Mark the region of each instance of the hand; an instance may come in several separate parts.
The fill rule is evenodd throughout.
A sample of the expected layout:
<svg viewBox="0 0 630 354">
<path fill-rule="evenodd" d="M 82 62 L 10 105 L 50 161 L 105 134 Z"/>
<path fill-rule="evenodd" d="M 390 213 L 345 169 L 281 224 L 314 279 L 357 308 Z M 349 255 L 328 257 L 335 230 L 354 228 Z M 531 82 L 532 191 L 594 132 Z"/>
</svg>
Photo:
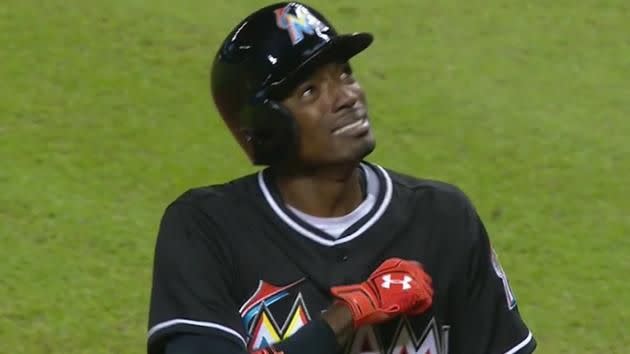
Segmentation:
<svg viewBox="0 0 630 354">
<path fill-rule="evenodd" d="M 422 314 L 431 306 L 433 293 L 430 276 L 424 271 L 420 263 L 396 258 L 390 258 L 382 263 L 368 278 L 365 282 L 358 284 L 332 287 L 331 292 L 337 300 L 348 306 L 352 313 L 354 328 L 358 328 L 365 325 L 380 323 L 402 314 L 417 315 Z"/>
</svg>

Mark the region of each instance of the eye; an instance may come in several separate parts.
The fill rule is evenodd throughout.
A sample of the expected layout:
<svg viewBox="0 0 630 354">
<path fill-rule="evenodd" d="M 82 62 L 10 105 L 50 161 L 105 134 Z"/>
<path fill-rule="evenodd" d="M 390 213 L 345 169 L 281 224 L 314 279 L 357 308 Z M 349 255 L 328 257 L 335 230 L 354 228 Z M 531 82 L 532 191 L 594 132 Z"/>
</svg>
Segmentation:
<svg viewBox="0 0 630 354">
<path fill-rule="evenodd" d="M 314 87 L 313 85 L 309 85 L 303 88 L 302 88 L 300 96 L 303 97 L 307 97 L 313 94 L 314 92 Z"/>
<path fill-rule="evenodd" d="M 310 100 L 314 98 L 312 97 L 315 97 L 317 93 L 317 89 L 315 85 L 311 84 L 306 84 L 299 88 L 298 93 L 299 98 L 305 100 Z"/>
</svg>

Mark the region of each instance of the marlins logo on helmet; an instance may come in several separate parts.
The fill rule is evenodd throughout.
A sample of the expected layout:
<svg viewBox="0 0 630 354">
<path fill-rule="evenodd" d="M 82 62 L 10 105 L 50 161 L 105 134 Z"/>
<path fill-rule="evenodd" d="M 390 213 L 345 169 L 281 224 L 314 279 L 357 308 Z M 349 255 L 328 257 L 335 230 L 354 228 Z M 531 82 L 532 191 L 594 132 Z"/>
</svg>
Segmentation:
<svg viewBox="0 0 630 354">
<path fill-rule="evenodd" d="M 315 35 L 319 36 L 326 41 L 330 39 L 328 35 L 324 32 L 330 29 L 323 23 L 309 12 L 304 6 L 298 5 L 292 6 L 289 5 L 275 10 L 276 22 L 279 28 L 287 30 L 290 36 L 292 44 L 296 44 L 303 40 L 304 34 Z M 293 10 L 295 14 L 290 13 Z"/>
</svg>

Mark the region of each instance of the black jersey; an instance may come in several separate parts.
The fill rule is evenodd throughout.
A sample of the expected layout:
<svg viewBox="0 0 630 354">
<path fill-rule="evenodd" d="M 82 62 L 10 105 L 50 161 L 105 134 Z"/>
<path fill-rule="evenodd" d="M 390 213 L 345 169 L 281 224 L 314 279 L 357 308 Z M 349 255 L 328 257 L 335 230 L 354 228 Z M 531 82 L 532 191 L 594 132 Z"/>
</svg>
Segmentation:
<svg viewBox="0 0 630 354">
<path fill-rule="evenodd" d="M 448 184 L 409 177 L 366 163 L 377 174 L 381 185 L 374 208 L 338 237 L 333 237 L 298 218 L 283 204 L 267 170 L 225 184 L 190 190 L 173 202 L 165 211 L 157 240 L 149 321 L 148 345 L 150 354 L 161 354 L 164 338 L 176 333 L 218 334 L 239 343 L 251 351 L 285 339 L 322 312 L 331 304 L 330 286 L 363 282 L 384 259 L 395 257 L 419 261 L 433 280 L 434 298 L 432 307 L 422 316 L 401 317 L 380 325 L 363 327 L 356 332 L 342 353 L 453 354 L 502 354 L 531 353 L 537 344 L 520 316 L 515 299 L 490 243 L 482 222 L 468 198 L 457 188 Z"/>
</svg>

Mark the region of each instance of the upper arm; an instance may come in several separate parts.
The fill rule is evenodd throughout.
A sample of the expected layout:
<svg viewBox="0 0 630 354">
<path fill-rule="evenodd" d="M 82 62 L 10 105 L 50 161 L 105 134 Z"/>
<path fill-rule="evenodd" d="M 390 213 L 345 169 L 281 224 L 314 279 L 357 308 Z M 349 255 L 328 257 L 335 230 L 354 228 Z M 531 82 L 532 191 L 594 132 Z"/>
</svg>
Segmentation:
<svg viewBox="0 0 630 354">
<path fill-rule="evenodd" d="M 462 255 L 463 261 L 460 276 L 455 282 L 452 308 L 454 309 L 451 331 L 451 349 L 456 353 L 460 352 L 486 354 L 517 354 L 531 353 L 536 348 L 536 343 L 531 333 L 520 316 L 516 300 L 509 285 L 507 278 L 492 248 L 485 228 L 480 218 L 471 206 L 469 212 L 467 224 L 467 238 L 469 243 Z"/>
<path fill-rule="evenodd" d="M 162 219 L 156 243 L 154 261 L 149 317 L 148 350 L 149 354 L 163 354 L 165 340 L 175 334 L 196 334 L 221 336 L 244 347 L 245 343 L 245 334 L 231 290 L 233 280 L 230 268 L 230 256 L 227 248 L 218 236 L 218 229 L 211 219 L 198 209 L 188 204 L 176 202 L 167 208 Z"/>
</svg>

